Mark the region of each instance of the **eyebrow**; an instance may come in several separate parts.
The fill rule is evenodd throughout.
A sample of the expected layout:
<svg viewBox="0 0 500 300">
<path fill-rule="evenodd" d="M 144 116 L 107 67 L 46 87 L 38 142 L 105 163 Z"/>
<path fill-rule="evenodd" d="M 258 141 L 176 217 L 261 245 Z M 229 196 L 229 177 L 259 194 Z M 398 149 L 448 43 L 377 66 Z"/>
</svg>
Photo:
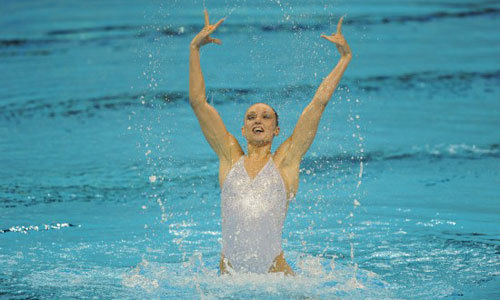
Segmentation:
<svg viewBox="0 0 500 300">
<path fill-rule="evenodd" d="M 250 111 L 246 114 L 247 116 L 251 114 L 256 114 L 256 112 L 254 111 Z M 266 111 L 268 110 L 262 112 L 265 113 L 270 114 L 270 111 Z"/>
</svg>

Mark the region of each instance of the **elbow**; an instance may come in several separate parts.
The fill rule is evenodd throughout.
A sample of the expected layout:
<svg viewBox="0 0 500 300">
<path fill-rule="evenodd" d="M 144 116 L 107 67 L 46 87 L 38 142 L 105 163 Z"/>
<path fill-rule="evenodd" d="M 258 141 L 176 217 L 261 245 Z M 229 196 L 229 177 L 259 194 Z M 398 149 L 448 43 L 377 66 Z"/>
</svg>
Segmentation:
<svg viewBox="0 0 500 300">
<path fill-rule="evenodd" d="M 198 102 L 193 101 L 189 100 L 191 101 L 189 102 L 192 109 L 194 110 L 198 109 L 200 105 L 199 104 Z"/>
<path fill-rule="evenodd" d="M 190 96 L 189 102 L 192 109 L 196 111 L 203 107 L 203 105 L 207 102 L 202 98 L 191 98 Z"/>
<path fill-rule="evenodd" d="M 311 105 L 311 109 L 313 109 L 317 111 L 323 112 L 327 105 L 330 99 L 323 96 L 316 96 L 318 97 L 314 97 L 310 105 Z"/>
<path fill-rule="evenodd" d="M 194 108 L 202 104 L 204 101 L 203 97 L 196 96 L 190 95 L 189 97 L 189 101 L 190 105 Z"/>
<path fill-rule="evenodd" d="M 352 53 L 346 53 L 348 54 L 342 55 L 341 59 L 347 63 L 349 63 L 351 61 L 352 57 Z"/>
</svg>

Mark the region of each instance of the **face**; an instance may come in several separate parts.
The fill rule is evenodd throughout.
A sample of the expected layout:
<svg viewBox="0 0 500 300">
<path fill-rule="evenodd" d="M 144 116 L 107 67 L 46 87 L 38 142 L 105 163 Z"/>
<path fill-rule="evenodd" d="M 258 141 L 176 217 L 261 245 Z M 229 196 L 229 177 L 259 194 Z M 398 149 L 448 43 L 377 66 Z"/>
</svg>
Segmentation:
<svg viewBox="0 0 500 300">
<path fill-rule="evenodd" d="M 276 126 L 276 116 L 273 110 L 270 106 L 263 103 L 258 103 L 251 106 L 246 112 L 244 118 L 244 125 L 242 129 L 242 133 L 246 138 L 248 143 L 259 145 L 267 144 L 268 143 L 272 143 L 273 138 L 279 134 L 279 127 Z"/>
</svg>

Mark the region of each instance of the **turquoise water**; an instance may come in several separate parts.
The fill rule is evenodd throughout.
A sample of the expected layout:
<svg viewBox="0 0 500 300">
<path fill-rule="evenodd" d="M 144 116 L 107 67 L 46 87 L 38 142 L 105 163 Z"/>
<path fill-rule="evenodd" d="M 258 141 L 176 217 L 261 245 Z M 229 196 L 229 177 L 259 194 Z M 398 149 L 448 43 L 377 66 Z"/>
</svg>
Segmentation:
<svg viewBox="0 0 500 300">
<path fill-rule="evenodd" d="M 500 173 L 500 39 L 497 32 L 500 25 L 500 4 L 495 1 L 208 1 L 176 1 L 43 1 L 1 2 L 0 29 L 0 298 L 15 299 L 119 298 L 256 299 L 498 299 L 500 295 Z M 188 103 L 188 43 L 203 25 L 202 7 L 208 7 L 212 20 L 227 18 L 214 36 L 224 41 L 222 46 L 208 45 L 201 51 L 209 101 L 217 108 L 230 131 L 244 144 L 240 131 L 245 108 L 255 101 L 268 101 L 280 114 L 281 134 L 274 143 L 278 146 L 292 131 L 300 113 L 337 60 L 336 49 L 318 36 L 334 31 L 339 16 L 346 14 L 343 31 L 355 55 L 322 119 L 316 139 L 302 163 L 300 189 L 288 212 L 283 235 L 286 257 L 299 276 L 285 279 L 275 275 L 217 277 L 220 248 L 220 211 L 216 156 L 206 143 Z"/>
</svg>

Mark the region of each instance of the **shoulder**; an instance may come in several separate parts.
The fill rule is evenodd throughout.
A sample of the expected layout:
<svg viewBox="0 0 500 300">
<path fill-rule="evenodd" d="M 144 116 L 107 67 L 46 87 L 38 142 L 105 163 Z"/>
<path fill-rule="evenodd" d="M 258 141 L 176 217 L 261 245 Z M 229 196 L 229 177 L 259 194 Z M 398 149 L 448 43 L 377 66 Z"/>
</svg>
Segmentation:
<svg viewBox="0 0 500 300">
<path fill-rule="evenodd" d="M 236 162 L 245 154 L 241 146 L 236 138 L 231 134 L 229 134 L 229 142 L 230 154 L 227 160 L 232 165 Z"/>
<path fill-rule="evenodd" d="M 281 169 L 298 169 L 302 157 L 295 155 L 291 148 L 293 147 L 292 138 L 291 136 L 282 143 L 274 153 L 274 160 L 277 166 Z"/>
<path fill-rule="evenodd" d="M 290 147 L 292 147 L 291 138 L 289 138 L 277 149 L 274 155 L 273 159 L 277 167 L 284 182 L 287 191 L 287 195 L 294 195 L 297 193 L 299 181 L 299 173 L 301 158 L 296 156 L 291 155 Z"/>
<path fill-rule="evenodd" d="M 226 151 L 221 155 L 219 155 L 219 160 L 221 164 L 227 164 L 231 165 L 239 159 L 244 153 L 242 148 L 238 141 L 232 134 L 228 133 L 227 142 L 227 151 Z"/>
<path fill-rule="evenodd" d="M 227 156 L 219 156 L 219 179 L 221 186 L 225 179 L 225 178 L 235 163 L 245 154 L 236 138 L 231 134 L 229 134 L 229 152 Z"/>
<path fill-rule="evenodd" d="M 230 147 L 234 147 L 237 149 L 235 150 L 241 149 L 241 147 L 237 139 L 230 133 L 228 135 L 228 139 L 229 145 Z"/>
</svg>

